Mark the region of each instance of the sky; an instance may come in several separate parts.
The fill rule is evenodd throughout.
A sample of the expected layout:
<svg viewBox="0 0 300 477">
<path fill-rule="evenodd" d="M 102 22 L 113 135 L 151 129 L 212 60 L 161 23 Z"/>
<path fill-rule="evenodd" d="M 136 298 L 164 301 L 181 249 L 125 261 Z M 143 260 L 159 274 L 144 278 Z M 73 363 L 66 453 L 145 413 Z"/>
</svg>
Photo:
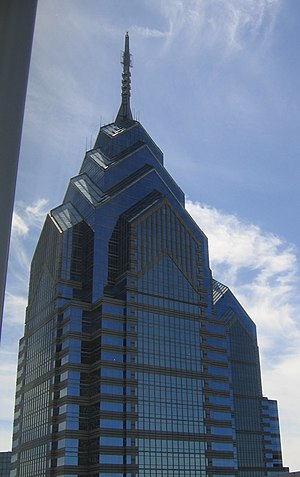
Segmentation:
<svg viewBox="0 0 300 477">
<path fill-rule="evenodd" d="M 46 213 L 61 203 L 70 177 L 78 173 L 85 151 L 93 146 L 100 125 L 112 122 L 119 108 L 121 75 L 120 56 L 123 47 L 125 31 L 129 31 L 131 52 L 133 56 L 131 105 L 134 117 L 139 120 L 164 153 L 165 166 L 186 194 L 188 210 L 208 237 L 211 267 L 215 278 L 229 286 L 256 324 L 260 349 L 264 395 L 278 400 L 284 462 L 293 471 L 300 470 L 300 407 L 298 401 L 300 386 L 300 297 L 299 293 L 300 227 L 299 217 L 300 141 L 299 129 L 300 111 L 299 73 L 300 69 L 300 1 L 294 0 L 138 0 L 39 0 L 34 37 L 22 139 L 10 252 L 0 359 L 0 404 L 0 451 L 10 450 L 18 340 L 22 336 L 28 287 L 30 262 Z"/>
</svg>

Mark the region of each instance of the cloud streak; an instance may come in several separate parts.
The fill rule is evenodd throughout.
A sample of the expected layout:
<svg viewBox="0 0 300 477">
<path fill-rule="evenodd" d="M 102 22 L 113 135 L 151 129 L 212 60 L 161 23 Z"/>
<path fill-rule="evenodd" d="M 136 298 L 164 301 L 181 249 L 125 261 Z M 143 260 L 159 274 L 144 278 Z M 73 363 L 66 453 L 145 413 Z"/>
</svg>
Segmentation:
<svg viewBox="0 0 300 477">
<path fill-rule="evenodd" d="M 40 199 L 31 205 L 25 206 L 20 202 L 16 204 L 13 214 L 12 225 L 12 239 L 23 237 L 27 235 L 31 227 L 40 227 L 45 217 L 46 211 L 45 207 L 49 202 L 45 199 Z"/>
<path fill-rule="evenodd" d="M 189 48 L 193 47 L 193 53 L 198 52 L 202 49 L 213 49 L 217 46 L 228 55 L 239 52 L 249 46 L 249 44 L 258 42 L 264 46 L 270 37 L 276 19 L 280 4 L 280 0 L 212 0 L 208 2 L 204 0 L 167 0 L 163 2 L 154 2 L 153 8 L 158 8 L 161 14 L 169 25 L 169 33 L 166 40 L 169 47 L 177 37 L 181 37 L 181 43 Z"/>
<path fill-rule="evenodd" d="M 21 202 L 16 202 L 13 214 L 10 250 L 10 261 L 9 265 L 10 273 L 14 274 L 21 270 L 22 270 L 26 277 L 28 273 L 30 261 L 30 256 L 28 251 L 32 252 L 36 233 L 40 229 L 46 214 L 48 201 L 45 199 L 39 199 L 31 205 L 26 205 Z"/>
<path fill-rule="evenodd" d="M 169 36 L 171 34 L 167 31 L 162 31 L 160 30 L 147 27 L 142 27 L 136 25 L 132 27 L 131 31 L 143 37 L 150 38 L 161 38 Z"/>
</svg>

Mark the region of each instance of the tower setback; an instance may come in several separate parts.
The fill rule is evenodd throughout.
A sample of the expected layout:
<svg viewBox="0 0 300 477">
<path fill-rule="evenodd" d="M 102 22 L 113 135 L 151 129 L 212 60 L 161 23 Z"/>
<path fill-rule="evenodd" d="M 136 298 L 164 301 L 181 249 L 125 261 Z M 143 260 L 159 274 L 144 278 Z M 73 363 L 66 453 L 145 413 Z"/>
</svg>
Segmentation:
<svg viewBox="0 0 300 477">
<path fill-rule="evenodd" d="M 276 402 L 262 396 L 259 358 L 255 325 L 229 289 L 212 278 L 209 262 L 207 238 L 186 211 L 184 194 L 163 166 L 163 154 L 139 122 L 133 119 L 130 108 L 130 66 L 129 37 L 126 33 L 123 65 L 121 105 L 115 122 L 101 127 L 94 148 L 86 153 L 79 174 L 71 179 L 63 203 L 48 214 L 32 261 L 24 338 L 20 340 L 11 477 L 261 477 L 287 471 L 283 468 Z"/>
</svg>

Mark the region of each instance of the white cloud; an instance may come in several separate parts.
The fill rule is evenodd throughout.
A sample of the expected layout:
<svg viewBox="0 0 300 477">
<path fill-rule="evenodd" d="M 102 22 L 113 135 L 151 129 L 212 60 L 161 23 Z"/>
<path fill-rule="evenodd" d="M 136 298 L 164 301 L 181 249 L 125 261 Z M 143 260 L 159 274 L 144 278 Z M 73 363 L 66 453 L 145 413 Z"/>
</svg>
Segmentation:
<svg viewBox="0 0 300 477">
<path fill-rule="evenodd" d="M 24 322 L 26 305 L 27 305 L 27 298 L 25 294 L 27 290 L 27 285 L 24 290 L 24 294 L 22 295 L 15 294 L 7 291 L 5 295 L 5 307 L 4 311 L 5 319 L 10 326 L 18 325 L 23 326 Z"/>
<path fill-rule="evenodd" d="M 15 388 L 15 384 L 16 376 L 15 378 L 16 370 L 16 353 L 12 353 L 5 351 L 1 352 L 0 373 L 0 377 L 2 389 L 6 389 L 1 398 L 0 417 L 1 420 L 7 420 L 11 415 L 12 417 L 14 403 L 14 399 L 10 397 L 14 395 Z"/>
<path fill-rule="evenodd" d="M 20 239 L 28 234 L 29 230 L 33 228 L 40 228 L 45 218 L 47 211 L 48 200 L 41 198 L 34 202 L 33 204 L 27 205 L 21 202 L 16 202 L 13 214 L 12 229 L 12 238 Z"/>
<path fill-rule="evenodd" d="M 23 236 L 27 234 L 29 229 L 27 225 L 21 216 L 15 211 L 14 210 L 12 221 L 12 232 L 13 236 Z"/>
<path fill-rule="evenodd" d="M 11 420 L 9 421 L 4 421 L 0 420 L 1 424 L 1 442 L 2 440 L 1 447 L 1 452 L 4 452 L 11 451 L 12 445 L 12 424 Z"/>
<path fill-rule="evenodd" d="M 212 254 L 211 258 L 213 267 L 218 267 L 225 264 L 228 268 L 228 278 L 232 284 L 236 284 L 239 270 L 246 267 L 257 271 L 258 279 L 264 281 L 269 278 L 278 281 L 282 279 L 281 273 L 283 272 L 285 282 L 288 278 L 292 284 L 294 277 L 297 259 L 293 245 L 286 244 L 280 239 L 272 234 L 268 233 L 263 233 L 258 226 L 240 221 L 235 215 L 225 214 L 211 207 L 188 201 L 187 206 L 192 215 L 197 219 L 200 226 L 209 237 L 209 243 Z"/>
<path fill-rule="evenodd" d="M 283 454 L 286 465 L 290 465 L 290 470 L 299 471 L 299 443 L 300 437 L 299 414 L 299 398 L 298 391 L 300 388 L 300 376 L 299 372 L 300 366 L 300 354 L 298 349 L 294 346 L 294 350 L 289 349 L 289 354 L 282 359 L 277 365 L 265 371 L 264 376 L 265 385 L 272 391 L 273 395 L 278 401 L 280 423 L 282 439 Z"/>
<path fill-rule="evenodd" d="M 194 50 L 199 51 L 199 49 L 220 47 L 222 52 L 228 54 L 240 51 L 250 44 L 258 40 L 262 45 L 266 43 L 272 31 L 281 0 L 212 0 L 208 2 L 204 0 L 166 0 L 162 2 L 154 2 L 153 8 L 159 8 L 162 14 L 169 23 L 169 44 L 179 35 L 181 39 L 181 43 L 188 47 L 193 46 Z"/>
<path fill-rule="evenodd" d="M 42 199 L 39 199 L 31 205 L 26 206 L 25 210 L 28 221 L 31 226 L 35 226 L 40 227 L 44 221 L 45 219 L 46 214 L 48 210 L 47 205 L 48 207 L 48 200 L 44 198 L 40 198 Z"/>
<path fill-rule="evenodd" d="M 300 434 L 299 427 L 300 414 L 296 389 L 300 386 L 299 368 L 300 364 L 299 344 L 300 340 L 299 316 L 300 312 L 299 293 L 299 266 L 297 252 L 294 246 L 271 234 L 263 232 L 259 227 L 242 221 L 237 217 L 207 206 L 187 201 L 186 208 L 208 237 L 211 264 L 215 278 L 229 286 L 256 324 L 258 329 L 258 338 L 260 345 L 264 394 L 271 398 L 278 400 L 284 449 L 285 462 L 297 471 L 297 450 Z"/>
<path fill-rule="evenodd" d="M 132 32 L 136 33 L 141 36 L 148 38 L 159 38 L 169 36 L 170 33 L 167 31 L 163 31 L 147 27 L 143 27 L 135 25 L 131 29 Z"/>
<path fill-rule="evenodd" d="M 297 289 L 299 282 L 299 267 L 295 247 L 270 233 L 265 233 L 257 226 L 239 220 L 236 216 L 223 213 L 213 208 L 188 201 L 187 208 L 200 227 L 207 235 L 209 239 L 210 261 L 215 278 L 226 283 L 235 293 L 259 327 L 260 342 L 263 346 L 263 353 L 268 351 L 282 340 L 282 333 L 294 340 L 300 336 L 296 319 L 300 304 L 297 300 Z M 281 344 L 284 353 L 285 347 Z"/>
<path fill-rule="evenodd" d="M 30 262 L 30 254 L 32 251 L 32 246 L 36 237 L 37 232 L 39 231 L 47 213 L 47 207 L 48 201 L 45 199 L 38 199 L 37 201 L 29 205 L 17 201 L 14 208 L 12 226 L 12 232 L 10 248 L 9 269 L 14 271 L 14 273 L 19 274 L 21 269 L 25 277 L 27 278 Z"/>
</svg>

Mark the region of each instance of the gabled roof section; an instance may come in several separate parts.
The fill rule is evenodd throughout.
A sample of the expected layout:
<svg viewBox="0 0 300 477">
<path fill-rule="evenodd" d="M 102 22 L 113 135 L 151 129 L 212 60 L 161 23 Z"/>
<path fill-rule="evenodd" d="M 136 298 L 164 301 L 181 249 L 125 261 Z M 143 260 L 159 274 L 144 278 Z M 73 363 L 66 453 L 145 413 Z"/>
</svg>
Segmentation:
<svg viewBox="0 0 300 477">
<path fill-rule="evenodd" d="M 217 317 L 223 321 L 226 325 L 230 327 L 233 322 L 237 319 L 243 326 L 252 337 L 256 338 L 256 327 L 254 323 L 237 299 L 233 294 L 229 288 L 223 284 L 213 279 L 213 302 L 215 306 Z"/>
<path fill-rule="evenodd" d="M 55 221 L 61 231 L 65 231 L 70 228 L 79 223 L 84 219 L 81 216 L 78 212 L 70 202 L 62 205 L 56 208 L 51 210 L 50 213 L 51 218 Z"/>
<path fill-rule="evenodd" d="M 213 280 L 213 301 L 214 305 L 220 298 L 222 298 L 229 289 L 228 287 L 221 283 L 216 280 Z"/>
<path fill-rule="evenodd" d="M 117 124 L 116 123 L 112 123 L 105 126 L 103 126 L 103 131 L 107 134 L 113 137 L 125 131 L 126 128 L 117 126 Z"/>
<path fill-rule="evenodd" d="M 89 177 L 85 174 L 81 174 L 71 179 L 71 183 L 75 186 L 92 205 L 95 206 L 101 202 L 101 201 L 107 197 L 107 196 Z"/>
<path fill-rule="evenodd" d="M 102 155 L 111 161 L 112 160 L 126 149 L 132 148 L 141 143 L 146 144 L 161 164 L 163 164 L 163 153 L 140 123 L 137 121 L 131 121 L 130 124 L 123 124 L 120 128 L 115 122 L 101 127 L 95 143 L 94 148 L 100 151 Z"/>
<path fill-rule="evenodd" d="M 95 163 L 105 169 L 110 165 L 111 161 L 111 160 L 104 155 L 102 153 L 100 149 L 99 148 L 97 149 L 93 149 L 89 151 L 87 151 L 86 155 L 90 157 Z"/>
<path fill-rule="evenodd" d="M 141 201 L 140 201 L 123 214 L 122 217 L 126 218 L 127 222 L 131 222 L 135 220 L 142 214 L 152 207 L 157 203 L 163 198 L 162 194 L 159 191 L 153 190 L 153 192 L 147 196 Z"/>
<path fill-rule="evenodd" d="M 126 189 L 126 187 L 130 186 L 142 178 L 150 172 L 154 170 L 153 167 L 150 166 L 146 164 L 142 167 L 118 183 L 114 186 L 107 190 L 107 195 L 110 196 L 117 194 L 117 193 Z"/>
</svg>

